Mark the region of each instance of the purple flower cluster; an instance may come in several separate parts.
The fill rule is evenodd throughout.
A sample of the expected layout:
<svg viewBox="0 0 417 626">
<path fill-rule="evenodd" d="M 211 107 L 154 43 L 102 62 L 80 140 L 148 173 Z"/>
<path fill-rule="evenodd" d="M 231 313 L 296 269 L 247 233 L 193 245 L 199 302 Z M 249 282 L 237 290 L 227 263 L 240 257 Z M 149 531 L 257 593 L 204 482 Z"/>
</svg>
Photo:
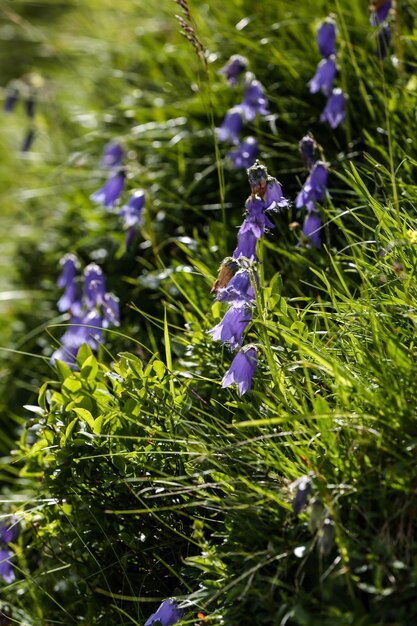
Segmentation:
<svg viewBox="0 0 417 626">
<path fill-rule="evenodd" d="M 240 141 L 239 136 L 243 127 L 244 121 L 252 122 L 258 114 L 262 116 L 268 115 L 267 101 L 261 84 L 252 73 L 247 72 L 245 78 L 243 98 L 242 102 L 229 110 L 220 126 L 216 128 L 216 135 L 219 142 L 230 142 L 237 147 L 227 154 L 234 169 L 248 169 L 255 161 L 259 152 L 258 144 L 255 138 L 249 136 Z M 238 75 L 246 69 L 247 60 L 235 54 L 220 71 L 225 75 L 230 86 L 236 84 Z"/>
<path fill-rule="evenodd" d="M 345 118 L 345 98 L 342 90 L 333 88 L 333 85 L 336 73 L 335 50 L 336 29 L 334 20 L 329 16 L 320 25 L 317 31 L 317 45 L 320 53 L 323 58 L 318 65 L 314 76 L 309 82 L 310 93 L 315 93 L 322 91 L 328 98 L 326 105 L 320 118 L 320 122 L 327 122 L 332 128 L 336 128 Z"/>
<path fill-rule="evenodd" d="M 371 13 L 370 22 L 371 20 L 371 25 L 377 27 L 376 36 L 376 57 L 382 60 L 385 59 L 387 51 L 391 43 L 391 31 L 388 22 L 386 21 L 392 8 L 392 0 L 374 0 L 370 7 Z"/>
<path fill-rule="evenodd" d="M 9 544 L 14 540 L 14 529 L 10 526 L 0 523 L 0 577 L 8 584 L 12 582 L 15 578 L 15 574 L 10 561 L 12 554 L 11 550 L 9 548 Z"/>
<path fill-rule="evenodd" d="M 98 349 L 99 343 L 103 342 L 103 329 L 113 326 L 119 326 L 119 299 L 113 294 L 105 291 L 105 277 L 100 267 L 94 263 L 90 263 L 84 270 L 82 278 L 82 285 L 80 285 L 76 275 L 79 265 L 77 258 L 72 254 L 67 254 L 61 259 L 60 263 L 62 270 L 57 282 L 58 287 L 64 288 L 64 292 L 58 303 L 58 309 L 62 312 L 70 312 L 69 327 L 61 338 L 61 346 L 51 355 L 51 363 L 54 364 L 56 360 L 63 361 L 73 368 L 78 350 L 83 344 L 87 344 L 94 351 Z"/>
<path fill-rule="evenodd" d="M 213 286 L 212 291 L 218 300 L 228 304 L 228 309 L 222 320 L 208 332 L 213 339 L 229 345 L 231 349 L 240 348 L 222 382 L 222 388 L 236 383 L 241 396 L 249 390 L 256 365 L 256 350 L 252 345 L 242 348 L 243 334 L 252 318 L 252 309 L 255 298 L 254 287 L 257 281 L 256 272 L 256 242 L 263 237 L 266 229 L 275 227 L 265 212 L 274 210 L 279 211 L 288 207 L 288 201 L 284 198 L 280 184 L 276 179 L 268 175 L 267 169 L 257 161 L 248 171 L 248 176 L 251 189 L 251 194 L 246 202 L 244 219 L 238 233 L 238 244 L 232 256 L 225 259 L 219 269 L 218 277 Z"/>
<path fill-rule="evenodd" d="M 116 142 L 110 141 L 105 145 L 100 162 L 101 167 L 110 170 L 109 177 L 102 187 L 90 196 L 92 200 L 103 205 L 107 209 L 113 208 L 123 192 L 126 174 L 122 164 L 124 153 L 123 148 Z M 126 231 L 125 243 L 126 249 L 130 248 L 134 239 L 135 234 L 142 223 L 142 213 L 145 202 L 145 194 L 143 190 L 136 190 L 132 192 L 127 204 L 123 205 L 119 211 L 119 215 L 122 219 L 124 228 Z"/>
</svg>

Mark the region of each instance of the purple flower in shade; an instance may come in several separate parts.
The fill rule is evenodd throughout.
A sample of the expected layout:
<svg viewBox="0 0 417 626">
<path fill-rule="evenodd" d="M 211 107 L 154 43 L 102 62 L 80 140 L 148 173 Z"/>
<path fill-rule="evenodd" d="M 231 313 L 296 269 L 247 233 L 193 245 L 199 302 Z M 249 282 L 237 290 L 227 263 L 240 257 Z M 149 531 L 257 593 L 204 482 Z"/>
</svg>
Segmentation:
<svg viewBox="0 0 417 626">
<path fill-rule="evenodd" d="M 74 254 L 68 253 L 59 261 L 62 268 L 61 273 L 57 281 L 57 286 L 66 289 L 58 302 L 57 307 L 60 312 L 71 310 L 74 313 L 78 312 L 74 309 L 79 309 L 80 305 L 75 281 L 75 277 L 78 263 L 77 258 Z"/>
<path fill-rule="evenodd" d="M 15 579 L 15 575 L 11 564 L 10 559 L 12 556 L 12 552 L 7 549 L 0 549 L 0 577 L 7 583 L 11 583 Z"/>
<path fill-rule="evenodd" d="M 302 230 L 303 236 L 310 241 L 312 245 L 318 249 L 322 248 L 321 247 L 321 243 L 320 230 L 322 225 L 322 221 L 320 215 L 317 211 L 313 210 L 307 212 L 304 222 Z"/>
<path fill-rule="evenodd" d="M 102 308 L 103 314 L 103 327 L 107 328 L 111 325 L 116 326 L 120 326 L 119 299 L 114 294 L 110 293 L 106 293 L 104 296 Z"/>
<path fill-rule="evenodd" d="M 18 102 L 19 96 L 19 91 L 15 88 L 9 88 L 6 93 L 6 95 L 3 108 L 6 113 L 9 113 L 13 111 L 17 102 Z"/>
<path fill-rule="evenodd" d="M 297 488 L 295 496 L 292 502 L 292 508 L 295 515 L 299 514 L 306 503 L 311 484 L 311 479 L 307 476 L 302 476 L 295 484 Z"/>
<path fill-rule="evenodd" d="M 264 194 L 265 210 L 275 210 L 280 211 L 284 210 L 288 208 L 288 201 L 283 195 L 281 187 L 279 183 L 274 177 L 268 176 L 267 180 Z"/>
<path fill-rule="evenodd" d="M 142 220 L 142 211 L 144 207 L 145 201 L 145 194 L 143 190 L 135 190 L 132 194 L 127 204 L 122 206 L 119 215 L 124 220 L 125 226 L 129 228 L 133 226 L 137 226 L 141 224 Z"/>
<path fill-rule="evenodd" d="M 233 360 L 229 369 L 223 378 L 222 383 L 223 388 L 227 387 L 235 383 L 238 387 L 239 394 L 242 396 L 250 389 L 253 375 L 257 364 L 255 348 L 251 347 L 238 352 Z"/>
<path fill-rule="evenodd" d="M 163 601 L 155 613 L 150 616 L 145 623 L 144 626 L 151 626 L 159 622 L 161 626 L 171 626 L 178 622 L 182 618 L 184 611 L 178 608 L 174 601 L 172 599 L 168 599 Z"/>
<path fill-rule="evenodd" d="M 105 168 L 112 168 L 120 166 L 123 158 L 124 154 L 122 147 L 118 143 L 110 141 L 104 147 L 102 156 L 100 161 L 100 165 Z"/>
<path fill-rule="evenodd" d="M 128 204 L 123 206 L 118 214 L 124 219 L 124 225 L 127 229 L 125 242 L 126 250 L 132 244 L 137 227 L 142 223 L 142 212 L 145 202 L 145 194 L 143 190 L 136 190 L 131 196 L 128 202 Z"/>
<path fill-rule="evenodd" d="M 318 29 L 316 38 L 319 51 L 322 57 L 327 58 L 335 53 L 335 43 L 336 31 L 335 22 L 332 18 L 328 17 L 321 23 Z"/>
<path fill-rule="evenodd" d="M 15 535 L 14 528 L 11 526 L 7 526 L 0 522 L 0 544 L 7 544 L 13 541 L 14 535 Z"/>
<path fill-rule="evenodd" d="M 382 60 L 386 57 L 387 50 L 390 46 L 391 40 L 391 30 L 389 24 L 383 23 L 377 32 L 376 43 L 376 57 Z"/>
<path fill-rule="evenodd" d="M 268 102 L 264 95 L 262 86 L 260 82 L 256 80 L 254 75 L 248 72 L 246 79 L 243 100 L 240 106 L 247 121 L 252 121 L 258 113 L 261 115 L 268 115 L 269 111 L 265 108 Z"/>
<path fill-rule="evenodd" d="M 230 343 L 231 348 L 234 348 L 242 344 L 242 335 L 248 324 L 251 319 L 251 311 L 243 307 L 235 307 L 231 306 L 228 310 L 219 324 L 218 324 L 208 331 L 209 333 L 215 341 L 220 341 L 224 343 Z"/>
<path fill-rule="evenodd" d="M 325 95 L 329 95 L 331 93 L 336 70 L 336 66 L 334 58 L 327 59 L 323 59 L 318 65 L 314 77 L 308 82 L 310 93 L 316 93 L 321 90 Z"/>
<path fill-rule="evenodd" d="M 345 118 L 345 100 L 344 95 L 341 89 L 337 88 L 338 89 L 334 89 L 332 93 L 328 99 L 327 103 L 320 117 L 320 122 L 328 122 L 332 129 L 337 127 Z"/>
<path fill-rule="evenodd" d="M 85 268 L 83 273 L 84 283 L 84 290 L 86 305 L 89 310 L 98 305 L 103 303 L 105 295 L 105 278 L 102 270 L 97 264 L 91 263 Z"/>
<path fill-rule="evenodd" d="M 229 141 L 236 145 L 240 142 L 238 136 L 242 128 L 243 124 L 241 113 L 239 107 L 234 107 L 228 111 L 221 126 L 216 128 L 216 135 L 219 142 Z"/>
<path fill-rule="evenodd" d="M 218 289 L 216 296 L 216 299 L 222 302 L 227 302 L 235 307 L 241 307 L 253 303 L 254 297 L 254 291 L 250 279 L 249 271 L 242 269 L 237 272 L 230 280 L 226 287 Z"/>
<path fill-rule="evenodd" d="M 325 164 L 318 160 L 313 167 L 301 190 L 297 196 L 295 204 L 297 209 L 300 209 L 305 206 L 309 212 L 313 211 L 317 203 L 319 203 L 323 201 L 327 193 L 327 172 Z"/>
<path fill-rule="evenodd" d="M 23 139 L 21 147 L 21 152 L 28 152 L 30 149 L 32 145 L 35 138 L 35 130 L 31 127 L 26 133 Z"/>
<path fill-rule="evenodd" d="M 103 204 L 105 208 L 110 208 L 114 206 L 123 189 L 125 177 L 125 172 L 121 170 L 110 176 L 110 177 L 101 188 L 89 197 L 94 201 Z"/>
<path fill-rule="evenodd" d="M 24 106 L 25 112 L 27 116 L 29 119 L 33 119 L 35 112 L 35 100 L 33 96 L 29 96 L 24 102 Z"/>
<path fill-rule="evenodd" d="M 238 233 L 238 244 L 236 248 L 233 253 L 233 259 L 237 259 L 242 256 L 252 260 L 256 258 L 256 243 L 258 238 L 253 234 L 253 231 L 249 229 L 242 231 L 242 226 Z"/>
<path fill-rule="evenodd" d="M 240 55 L 232 55 L 223 68 L 220 69 L 218 73 L 224 75 L 226 79 L 229 86 L 232 87 L 237 83 L 237 77 L 247 68 L 248 62 L 246 58 Z"/>
<path fill-rule="evenodd" d="M 7 526 L 1 523 L 0 524 L 0 578 L 3 578 L 6 583 L 11 583 L 15 579 L 15 575 L 12 566 L 10 562 L 10 558 L 12 557 L 12 553 L 7 547 L 9 543 L 13 540 L 14 536 L 14 530 L 11 526 Z"/>
<path fill-rule="evenodd" d="M 375 0 L 371 6 L 371 13 L 370 20 L 372 25 L 376 26 L 382 23 L 387 17 L 392 5 L 392 0 Z"/>
<path fill-rule="evenodd" d="M 299 143 L 299 147 L 304 163 L 304 165 L 307 170 L 311 170 L 314 164 L 315 160 L 314 155 L 316 143 L 312 135 L 309 133 L 301 139 Z"/>
<path fill-rule="evenodd" d="M 231 151 L 228 155 L 232 162 L 234 169 L 246 169 L 253 165 L 257 156 L 259 151 L 258 144 L 255 138 L 251 137 L 247 137 L 238 145 L 236 151 Z"/>
</svg>

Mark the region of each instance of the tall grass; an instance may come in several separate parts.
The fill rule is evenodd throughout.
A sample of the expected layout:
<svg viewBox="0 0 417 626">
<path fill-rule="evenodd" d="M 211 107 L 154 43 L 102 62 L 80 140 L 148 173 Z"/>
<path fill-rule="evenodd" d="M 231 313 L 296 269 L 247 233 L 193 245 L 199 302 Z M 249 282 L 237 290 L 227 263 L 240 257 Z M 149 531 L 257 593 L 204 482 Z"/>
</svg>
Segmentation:
<svg viewBox="0 0 417 626">
<path fill-rule="evenodd" d="M 0 176 L 11 187 L 6 206 L 10 221 L 15 204 L 31 237 L 20 238 L 21 225 L 13 225 L 12 238 L 17 239 L 15 267 L 4 280 L 37 297 L 22 309 L 7 312 L 12 331 L 3 360 L 2 521 L 18 521 L 19 531 L 11 544 L 16 581 L 2 585 L 0 609 L 12 624 L 142 624 L 164 598 L 173 597 L 184 610 L 183 624 L 344 626 L 409 625 L 416 623 L 415 530 L 415 422 L 416 220 L 414 80 L 414 3 L 397 3 L 393 46 L 397 57 L 383 62 L 375 58 L 375 33 L 362 2 L 252 3 L 190 3 L 194 43 L 183 39 L 175 15 L 182 7 L 165 0 L 156 8 L 141 1 L 88 3 L 8 3 L 2 11 L 2 36 L 14 41 L 13 53 L 1 53 L 0 64 L 9 80 L 36 69 L 47 81 L 39 97 L 39 133 L 29 158 L 16 154 L 24 115 L 14 113 L 0 148 L 8 160 Z M 253 316 L 244 339 L 258 347 L 258 365 L 250 392 L 240 398 L 235 389 L 220 387 L 234 354 L 207 334 L 226 311 L 209 293 L 221 260 L 232 253 L 249 188 L 245 171 L 233 170 L 213 130 L 242 96 L 241 86 L 231 91 L 217 72 L 231 54 L 244 54 L 267 93 L 270 114 L 247 127 L 260 143 L 260 157 L 292 203 L 287 215 L 273 215 L 275 229 L 267 233 L 258 249 L 261 270 Z M 81 347 L 75 372 L 60 362 L 52 370 L 48 360 L 69 320 L 56 311 L 58 260 L 67 251 L 77 252 L 82 262 L 99 261 L 121 302 L 122 328 L 108 332 L 97 356 Z M 141 235 L 128 253 L 117 214 L 92 205 L 89 196 L 104 180 L 97 161 L 106 140 L 119 140 L 126 150 L 127 189 L 145 188 L 147 201 Z M 294 221 L 303 220 L 292 205 L 306 175 L 297 145 L 306 131 L 313 132 L 323 159 L 329 163 L 329 195 L 321 206 L 323 249 L 306 246 Z M 348 95 L 346 123 L 334 131 L 318 121 L 326 100 L 322 94 L 309 95 L 307 85 L 319 60 L 314 37 L 317 22 L 334 10 L 337 27 L 338 81 Z M 195 49 L 197 40 L 207 52 L 202 63 Z"/>
</svg>

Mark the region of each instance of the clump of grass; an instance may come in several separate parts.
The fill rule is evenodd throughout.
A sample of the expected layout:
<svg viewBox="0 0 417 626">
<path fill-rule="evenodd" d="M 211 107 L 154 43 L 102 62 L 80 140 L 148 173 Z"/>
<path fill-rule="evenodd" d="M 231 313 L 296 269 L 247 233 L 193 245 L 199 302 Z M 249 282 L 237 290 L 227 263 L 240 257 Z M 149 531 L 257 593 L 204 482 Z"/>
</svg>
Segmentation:
<svg viewBox="0 0 417 626">
<path fill-rule="evenodd" d="M 40 392 L 28 405 L 18 444 L 8 440 L 2 470 L 4 515 L 19 520 L 20 532 L 13 541 L 15 581 L 1 589 L 0 611 L 17 623 L 141 624 L 170 596 L 184 609 L 183 623 L 282 625 L 414 624 L 415 620 L 415 404 L 416 237 L 413 137 L 413 80 L 405 73 L 414 62 L 405 51 L 414 31 L 401 35 L 405 60 L 400 73 L 389 59 L 383 64 L 374 57 L 373 37 L 361 2 L 336 7 L 341 84 L 349 95 L 347 124 L 332 134 L 318 122 L 323 102 L 307 98 L 307 83 L 318 59 L 313 57 L 315 20 L 326 16 L 326 4 L 264 3 L 246 15 L 241 4 L 197 4 L 191 13 L 187 1 L 178 0 L 180 25 L 192 48 L 181 41 L 170 2 L 161 3 L 162 20 L 144 6 L 140 33 L 129 26 L 138 9 L 130 4 L 99 8 L 92 1 L 70 10 L 71 23 L 90 37 L 91 58 L 73 53 L 81 43 L 72 26 L 69 49 L 60 51 L 51 63 L 55 84 L 61 86 L 54 123 L 62 128 L 65 159 L 59 152 L 27 169 L 33 181 L 46 172 L 47 189 L 29 195 L 34 235 L 31 246 L 21 245 L 18 260 L 22 282 L 43 290 L 42 307 L 21 321 L 18 351 L 6 385 L 15 373 L 29 393 Z M 220 152 L 213 145 L 213 128 L 236 97 L 213 75 L 222 56 L 245 53 L 269 95 L 271 116 L 252 125 L 268 169 L 280 178 L 287 196 L 295 198 L 304 175 L 297 141 L 311 130 L 329 163 L 329 197 L 322 202 L 323 250 L 301 245 L 288 224 L 299 218 L 294 208 L 266 235 L 253 317 L 245 338 L 261 347 L 251 390 L 244 397 L 220 384 L 232 358 L 228 347 L 213 342 L 208 332 L 222 314 L 209 292 L 222 251 L 232 251 L 246 193 L 245 174 L 224 170 Z M 59 361 L 52 375 L 47 364 L 51 348 L 44 324 L 53 322 L 57 260 L 71 248 L 87 263 L 99 256 L 122 305 L 122 329 L 109 332 L 96 358 L 85 345 L 79 350 L 75 372 Z M 117 137 L 127 149 L 127 191 L 146 185 L 150 200 L 137 249 L 127 254 L 113 214 L 93 209 L 88 197 L 95 187 L 95 162 L 105 140 Z M 71 114 L 80 97 L 96 127 L 82 130 Z M 101 43 L 84 20 L 93 7 L 104 30 Z M 196 82 L 195 54 L 204 65 L 206 85 Z M 84 94 L 71 93 L 75 74 L 89 87 Z M 128 45 L 119 45 L 120 21 L 107 18 L 122 17 Z M 61 198 L 51 224 L 50 196 Z M 29 5 L 22 5 L 22 18 L 36 22 Z M 39 237 L 48 222 L 52 237 Z M 141 59 L 137 58 L 136 36 L 141 38 Z M 24 333 L 36 319 L 40 330 Z M 19 401 L 10 386 L 13 410 Z"/>
</svg>

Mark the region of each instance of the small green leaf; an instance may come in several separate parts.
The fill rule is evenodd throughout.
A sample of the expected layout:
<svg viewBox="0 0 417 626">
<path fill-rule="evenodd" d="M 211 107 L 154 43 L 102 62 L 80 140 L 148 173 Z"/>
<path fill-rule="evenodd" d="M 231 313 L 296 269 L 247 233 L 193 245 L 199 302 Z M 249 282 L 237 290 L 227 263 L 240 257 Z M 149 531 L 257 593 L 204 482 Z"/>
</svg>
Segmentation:
<svg viewBox="0 0 417 626">
<path fill-rule="evenodd" d="M 81 408 L 73 408 L 73 411 L 90 426 L 90 427 L 94 432 L 95 421 L 91 413 L 87 409 Z"/>
<path fill-rule="evenodd" d="M 160 380 L 162 380 L 165 374 L 166 368 L 163 362 L 156 360 L 153 364 L 153 368 L 156 373 L 156 374 Z"/>
</svg>

